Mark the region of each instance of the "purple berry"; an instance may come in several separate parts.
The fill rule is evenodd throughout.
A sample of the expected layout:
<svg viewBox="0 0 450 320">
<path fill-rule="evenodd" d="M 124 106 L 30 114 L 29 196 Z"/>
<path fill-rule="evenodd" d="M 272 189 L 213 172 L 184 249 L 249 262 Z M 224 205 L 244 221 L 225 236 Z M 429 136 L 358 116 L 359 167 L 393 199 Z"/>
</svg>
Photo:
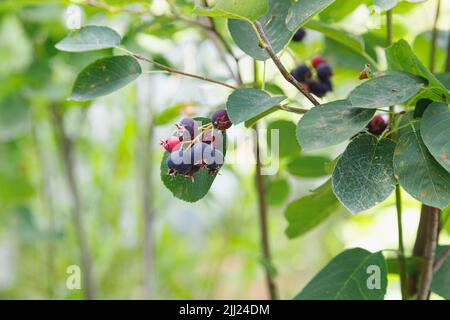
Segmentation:
<svg viewBox="0 0 450 320">
<path fill-rule="evenodd" d="M 300 28 L 295 34 L 292 40 L 295 42 L 299 42 L 303 40 L 303 39 L 306 35 L 306 32 L 304 28 Z"/>
<path fill-rule="evenodd" d="M 327 85 L 323 83 L 315 81 L 312 81 L 308 83 L 309 91 L 318 97 L 323 97 L 329 91 Z"/>
<path fill-rule="evenodd" d="M 180 122 L 177 126 L 179 132 L 178 136 L 179 134 L 180 141 L 189 141 L 195 138 L 194 131 L 195 131 L 196 123 L 192 118 L 185 118 L 180 121 Z"/>
<path fill-rule="evenodd" d="M 331 80 L 329 79 L 327 80 L 319 80 L 319 83 L 322 84 L 323 87 L 326 88 L 327 93 L 328 92 L 333 90 L 333 86 Z"/>
<path fill-rule="evenodd" d="M 312 76 L 311 70 L 310 69 L 307 65 L 303 64 L 301 65 L 300 65 L 295 69 L 291 72 L 291 74 L 297 81 L 302 82 L 306 82 L 310 80 Z"/>
<path fill-rule="evenodd" d="M 317 67 L 317 77 L 321 80 L 325 81 L 329 80 L 333 73 L 332 74 L 332 69 L 329 64 L 323 63 Z"/>
<path fill-rule="evenodd" d="M 375 116 L 367 126 L 369 132 L 377 136 L 382 134 L 386 128 L 387 127 L 387 123 L 384 118 L 380 115 L 375 115 Z"/>
<path fill-rule="evenodd" d="M 191 172 L 193 166 L 191 162 L 187 156 L 188 154 L 183 149 L 172 152 L 166 160 L 166 163 L 169 169 L 169 174 L 174 175 L 180 174 L 185 175 Z"/>
<path fill-rule="evenodd" d="M 213 114 L 211 118 L 211 121 L 214 127 L 215 128 L 219 130 L 224 131 L 228 129 L 232 126 L 232 123 L 229 118 L 228 115 L 227 111 L 223 109 L 220 109 Z"/>
</svg>

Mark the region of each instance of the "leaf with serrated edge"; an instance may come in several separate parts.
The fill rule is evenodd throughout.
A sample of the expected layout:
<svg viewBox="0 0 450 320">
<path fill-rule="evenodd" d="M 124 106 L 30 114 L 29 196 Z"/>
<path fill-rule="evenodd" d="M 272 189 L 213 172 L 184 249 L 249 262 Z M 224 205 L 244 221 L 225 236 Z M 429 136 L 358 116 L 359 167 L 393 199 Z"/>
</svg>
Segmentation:
<svg viewBox="0 0 450 320">
<path fill-rule="evenodd" d="M 421 136 L 425 144 L 430 152 L 439 163 L 450 173 L 450 113 L 449 106 L 445 103 L 439 103 L 435 102 L 428 106 L 423 115 L 421 122 Z"/>
<path fill-rule="evenodd" d="M 114 56 L 112 57 L 102 58 L 89 65 L 81 71 L 74 83 L 70 100 L 81 101 L 92 99 L 109 94 L 125 86 L 139 77 L 142 72 L 140 65 L 135 58 L 128 56 Z"/>
<path fill-rule="evenodd" d="M 228 114 L 231 121 L 235 126 L 240 123 L 253 118 L 277 105 L 287 98 L 284 96 L 271 97 L 267 92 L 261 90 L 249 88 L 236 89 L 228 98 L 227 105 Z"/>
<path fill-rule="evenodd" d="M 378 77 L 368 80 L 354 89 L 350 94 L 349 99 L 354 107 L 373 109 L 387 107 L 407 101 L 409 99 L 419 92 L 420 89 L 424 86 L 424 82 L 421 78 L 402 72 L 390 71 Z"/>
<path fill-rule="evenodd" d="M 393 172 L 392 162 L 395 146 L 393 141 L 386 139 L 379 140 L 374 136 L 369 134 L 365 134 L 357 137 L 350 143 L 338 162 L 332 175 L 333 191 L 344 206 L 352 213 L 358 213 L 366 210 L 382 202 L 391 194 L 395 187 L 396 183 Z"/>
<path fill-rule="evenodd" d="M 401 186 L 414 198 L 427 205 L 442 209 L 450 203 L 450 173 L 445 170 L 434 158 L 427 149 L 422 140 L 419 125 L 416 122 L 400 131 L 400 136 L 396 147 L 393 161 L 395 174 Z"/>
<path fill-rule="evenodd" d="M 386 262 L 381 252 L 372 253 L 362 248 L 353 248 L 345 251 L 338 255 L 319 272 L 294 299 L 299 300 L 383 300 L 387 289 L 387 269 Z M 376 281 L 371 282 L 371 275 L 378 277 L 379 287 L 374 286 Z"/>
<path fill-rule="evenodd" d="M 305 150 L 312 150 L 326 147 L 338 144 L 350 138 L 362 130 L 370 121 L 375 113 L 375 110 L 364 109 L 360 108 L 354 108 L 348 100 L 339 100 L 315 107 L 308 111 L 300 120 L 297 126 L 297 139 L 301 147 Z"/>
<path fill-rule="evenodd" d="M 78 30 L 73 31 L 54 46 L 59 50 L 69 52 L 77 52 L 90 51 L 116 47 L 120 45 L 121 41 L 120 35 L 114 30 L 110 28 L 101 26 L 85 26 Z"/>
</svg>

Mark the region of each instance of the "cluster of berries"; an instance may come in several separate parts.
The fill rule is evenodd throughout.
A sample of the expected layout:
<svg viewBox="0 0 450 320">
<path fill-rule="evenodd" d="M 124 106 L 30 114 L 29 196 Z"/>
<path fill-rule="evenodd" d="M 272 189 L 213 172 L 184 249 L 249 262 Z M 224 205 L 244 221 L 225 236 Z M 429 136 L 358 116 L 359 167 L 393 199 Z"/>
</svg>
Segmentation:
<svg viewBox="0 0 450 320">
<path fill-rule="evenodd" d="M 319 97 L 323 97 L 327 92 L 332 91 L 333 87 L 332 85 L 331 78 L 333 74 L 331 66 L 320 56 L 316 56 L 312 58 L 311 63 L 316 72 L 317 78 L 318 79 L 314 79 L 311 69 L 305 64 L 300 65 L 291 72 L 292 76 L 304 86 L 307 91 Z"/>
<path fill-rule="evenodd" d="M 207 169 L 209 174 L 216 174 L 220 169 L 224 162 L 224 156 L 222 151 L 224 146 L 222 132 L 225 132 L 232 124 L 225 109 L 221 109 L 213 114 L 211 118 L 211 122 L 204 125 L 197 121 L 191 118 L 183 118 L 176 126 L 176 136 L 172 136 L 164 140 L 160 143 L 170 155 L 166 158 L 166 163 L 169 169 L 168 174 L 174 177 L 180 175 L 192 180 L 194 173 L 203 168 Z"/>
</svg>

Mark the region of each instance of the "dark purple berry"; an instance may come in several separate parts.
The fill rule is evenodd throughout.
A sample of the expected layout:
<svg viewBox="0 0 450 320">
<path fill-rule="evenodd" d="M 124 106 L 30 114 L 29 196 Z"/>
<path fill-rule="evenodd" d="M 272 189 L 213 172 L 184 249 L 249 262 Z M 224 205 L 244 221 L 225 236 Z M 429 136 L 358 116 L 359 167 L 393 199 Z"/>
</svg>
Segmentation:
<svg viewBox="0 0 450 320">
<path fill-rule="evenodd" d="M 177 127 L 179 131 L 178 135 L 181 141 L 189 141 L 194 139 L 195 138 L 194 131 L 195 133 L 196 121 L 191 118 L 185 118 L 181 120 L 179 124 L 177 124 Z"/>
<path fill-rule="evenodd" d="M 310 80 L 312 76 L 311 70 L 310 69 L 307 65 L 303 64 L 301 65 L 300 65 L 291 72 L 291 74 L 297 81 L 302 82 L 306 82 Z"/>
<path fill-rule="evenodd" d="M 384 118 L 380 115 L 375 115 L 375 116 L 368 125 L 367 127 L 369 132 L 377 136 L 382 134 L 386 128 L 387 127 L 387 123 Z"/>
<path fill-rule="evenodd" d="M 169 156 L 166 161 L 166 163 L 169 169 L 169 174 L 174 175 L 180 174 L 185 175 L 192 171 L 192 167 L 193 167 L 192 163 L 187 155 L 189 155 L 189 153 L 184 151 L 183 149 L 172 152 Z"/>
<path fill-rule="evenodd" d="M 323 83 L 315 81 L 312 81 L 308 83 L 308 87 L 310 92 L 319 97 L 323 97 L 329 91 L 327 85 Z"/>
<path fill-rule="evenodd" d="M 326 87 L 326 91 L 328 92 L 333 90 L 333 86 L 331 80 L 329 79 L 327 80 L 319 80 L 319 82 L 325 89 Z"/>
<path fill-rule="evenodd" d="M 204 160 L 203 160 L 210 174 L 213 174 L 219 171 L 222 166 L 223 166 L 224 162 L 224 157 L 222 153 L 217 149 L 212 148 L 205 150 L 204 156 Z"/>
<path fill-rule="evenodd" d="M 303 39 L 306 35 L 306 30 L 304 28 L 300 28 L 295 34 L 292 40 L 295 42 L 299 42 L 303 40 Z"/>
<path fill-rule="evenodd" d="M 224 131 L 228 129 L 232 126 L 232 123 L 229 118 L 228 115 L 227 111 L 223 109 L 220 109 L 213 114 L 211 118 L 211 121 L 214 127 L 215 128 L 219 130 Z"/>
<path fill-rule="evenodd" d="M 332 74 L 332 69 L 329 64 L 323 63 L 317 67 L 317 77 L 321 80 L 326 81 L 330 79 L 333 73 Z"/>
</svg>

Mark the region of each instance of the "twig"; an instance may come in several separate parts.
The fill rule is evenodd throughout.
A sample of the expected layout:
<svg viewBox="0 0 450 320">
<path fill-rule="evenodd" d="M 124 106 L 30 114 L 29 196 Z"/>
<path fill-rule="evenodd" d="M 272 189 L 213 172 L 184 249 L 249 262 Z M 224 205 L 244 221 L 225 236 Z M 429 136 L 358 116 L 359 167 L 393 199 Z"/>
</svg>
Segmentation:
<svg viewBox="0 0 450 320">
<path fill-rule="evenodd" d="M 433 268 L 433 273 L 436 273 L 442 266 L 446 260 L 446 259 L 450 257 L 450 247 L 449 247 L 436 259 Z"/>
<path fill-rule="evenodd" d="M 81 263 L 82 267 L 82 273 L 84 276 L 84 283 L 86 299 L 90 300 L 95 299 L 95 287 L 92 274 L 92 266 L 90 249 L 85 229 L 85 225 L 84 216 L 82 212 L 82 207 L 77 182 L 75 175 L 75 169 L 73 157 L 73 142 L 68 136 L 64 128 L 63 121 L 63 117 L 61 113 L 59 105 L 52 105 L 51 110 L 54 119 L 54 123 L 60 140 L 60 153 L 65 166 L 66 179 L 72 200 L 73 210 L 73 218 L 74 218 L 77 235 L 79 242 Z"/>
<path fill-rule="evenodd" d="M 435 16 L 433 24 L 432 35 L 431 46 L 430 57 L 429 68 L 431 72 L 434 72 L 435 66 L 436 47 L 437 43 L 437 32 L 438 34 L 437 26 L 439 18 L 440 13 L 441 1 L 437 0 L 437 8 L 436 6 Z"/>
<path fill-rule="evenodd" d="M 259 142 L 258 133 L 256 133 L 255 144 L 256 142 L 256 172 L 255 176 L 257 188 L 258 196 L 259 214 L 259 218 L 261 234 L 261 243 L 264 262 L 266 276 L 266 280 L 269 293 L 270 299 L 274 300 L 278 300 L 278 294 L 271 268 L 271 259 L 267 215 L 266 188 L 263 179 L 261 171 L 260 145 Z M 257 125 L 255 125 L 255 129 L 257 132 Z"/>
<path fill-rule="evenodd" d="M 167 66 L 157 62 L 149 58 L 140 55 L 135 53 L 130 53 L 131 55 L 137 59 L 150 63 L 158 67 L 159 68 L 171 73 L 178 74 L 189 77 L 217 84 L 234 90 L 238 88 L 234 86 L 220 81 L 197 75 L 185 72 L 179 70 L 173 69 Z"/>
<path fill-rule="evenodd" d="M 403 239 L 402 216 L 402 205 L 401 190 L 399 185 L 397 185 L 395 191 L 397 217 L 398 237 L 398 254 L 399 270 L 401 286 L 402 299 L 406 299 L 407 294 L 406 290 L 407 280 L 407 273 L 406 268 L 405 253 Z"/>
<path fill-rule="evenodd" d="M 260 22 L 255 20 L 254 25 L 256 31 L 257 31 L 258 35 L 261 40 L 260 46 L 267 51 L 267 52 L 285 79 L 298 89 L 298 90 L 316 106 L 321 104 L 308 92 L 306 90 L 289 72 L 284 66 L 274 51 L 266 35 Z"/>
<path fill-rule="evenodd" d="M 429 222 L 425 237 L 424 252 L 424 262 L 423 269 L 418 292 L 417 300 L 426 300 L 428 299 L 430 287 L 433 276 L 433 264 L 434 260 L 437 241 L 438 230 L 440 214 L 440 210 L 436 208 L 430 208 L 428 214 L 430 215 Z"/>
<path fill-rule="evenodd" d="M 304 114 L 308 112 L 310 110 L 298 108 L 287 106 L 289 105 L 279 105 L 275 107 L 278 108 L 276 109 L 287 111 L 293 113 L 300 114 Z"/>
</svg>

